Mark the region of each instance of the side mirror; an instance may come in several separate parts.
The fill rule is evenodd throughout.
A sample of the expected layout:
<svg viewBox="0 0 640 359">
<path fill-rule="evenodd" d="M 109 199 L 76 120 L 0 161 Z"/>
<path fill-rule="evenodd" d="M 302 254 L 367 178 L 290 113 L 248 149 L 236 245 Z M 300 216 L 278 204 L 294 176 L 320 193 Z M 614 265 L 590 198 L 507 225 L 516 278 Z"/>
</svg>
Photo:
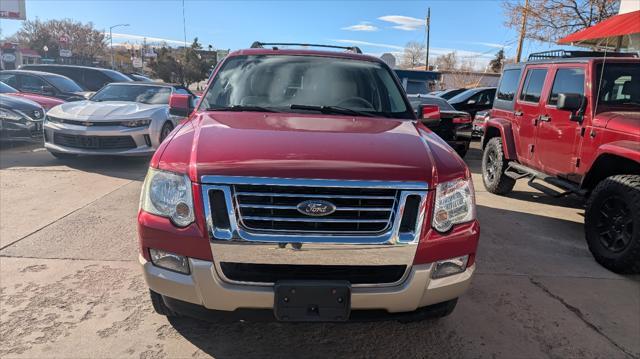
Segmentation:
<svg viewBox="0 0 640 359">
<path fill-rule="evenodd" d="M 567 93 L 559 93 L 557 101 L 557 109 L 569 111 L 574 112 L 578 111 L 582 106 L 583 96 L 579 94 Z"/>
<path fill-rule="evenodd" d="M 584 100 L 584 96 L 580 94 L 568 93 L 559 93 L 558 96 L 556 108 L 560 110 L 570 111 L 572 113 L 570 119 L 570 120 L 575 121 L 580 121 L 582 117 L 581 111 L 583 107 Z"/>
<path fill-rule="evenodd" d="M 425 126 L 430 127 L 435 127 L 439 126 L 441 121 L 440 116 L 441 116 L 439 107 L 436 105 L 424 104 L 419 106 L 419 117 L 421 121 Z"/>
<path fill-rule="evenodd" d="M 169 101 L 169 111 L 171 115 L 181 117 L 188 117 L 190 113 L 193 109 L 191 96 L 186 94 L 171 94 Z"/>
<path fill-rule="evenodd" d="M 41 94 L 46 95 L 54 95 L 55 93 L 55 91 L 53 87 L 48 85 L 44 85 L 40 87 L 40 90 Z"/>
</svg>

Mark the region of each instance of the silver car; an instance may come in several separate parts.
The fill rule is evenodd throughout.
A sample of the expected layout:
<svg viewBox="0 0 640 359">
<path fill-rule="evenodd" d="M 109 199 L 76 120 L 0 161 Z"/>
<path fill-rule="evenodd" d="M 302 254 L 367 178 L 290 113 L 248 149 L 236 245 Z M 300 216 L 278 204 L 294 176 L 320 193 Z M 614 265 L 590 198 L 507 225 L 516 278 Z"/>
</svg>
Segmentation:
<svg viewBox="0 0 640 359">
<path fill-rule="evenodd" d="M 78 155 L 111 155 L 142 156 L 151 155 L 159 145 L 169 134 L 182 118 L 170 115 L 168 106 L 170 94 L 175 93 L 193 95 L 185 88 L 179 85 L 139 83 L 113 83 L 105 86 L 97 92 L 88 100 L 65 103 L 52 108 L 47 114 L 47 119 L 44 125 L 45 147 L 55 157 L 66 158 Z"/>
</svg>

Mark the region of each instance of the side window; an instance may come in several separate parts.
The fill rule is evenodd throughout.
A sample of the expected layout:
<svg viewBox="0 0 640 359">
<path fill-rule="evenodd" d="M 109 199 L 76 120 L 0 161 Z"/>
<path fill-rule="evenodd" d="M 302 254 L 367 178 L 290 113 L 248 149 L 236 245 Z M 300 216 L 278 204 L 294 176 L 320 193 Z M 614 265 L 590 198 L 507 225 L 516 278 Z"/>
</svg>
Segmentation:
<svg viewBox="0 0 640 359">
<path fill-rule="evenodd" d="M 96 91 L 103 87 L 106 84 L 111 82 L 107 76 L 103 74 L 98 71 L 89 70 L 84 72 L 84 77 L 85 83 L 87 88 L 92 91 Z"/>
<path fill-rule="evenodd" d="M 584 95 L 584 70 L 580 68 L 559 68 L 556 73 L 553 85 L 548 101 L 548 105 L 553 106 L 557 105 L 558 94 L 563 93 L 567 93 Z"/>
<path fill-rule="evenodd" d="M 0 81 L 1 81 L 10 86 L 16 88 L 18 87 L 17 82 L 17 78 L 15 74 L 0 74 Z"/>
<path fill-rule="evenodd" d="M 27 92 L 33 92 L 38 93 L 42 92 L 42 86 L 46 85 L 44 81 L 37 77 L 33 76 L 25 75 L 21 75 L 21 90 Z"/>
<path fill-rule="evenodd" d="M 504 71 L 497 94 L 497 98 L 500 100 L 509 101 L 513 101 L 516 93 L 521 72 L 520 69 L 513 69 Z"/>
<path fill-rule="evenodd" d="M 527 72 L 525 81 L 524 86 L 520 95 L 519 99 L 522 101 L 537 103 L 539 102 L 542 90 L 547 72 L 547 69 L 532 69 Z"/>
</svg>

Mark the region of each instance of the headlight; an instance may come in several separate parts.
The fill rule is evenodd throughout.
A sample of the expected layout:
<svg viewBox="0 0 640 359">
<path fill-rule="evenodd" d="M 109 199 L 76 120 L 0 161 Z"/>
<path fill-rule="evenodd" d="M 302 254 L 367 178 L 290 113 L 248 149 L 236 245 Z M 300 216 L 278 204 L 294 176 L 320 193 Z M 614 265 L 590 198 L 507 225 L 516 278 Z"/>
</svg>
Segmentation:
<svg viewBox="0 0 640 359">
<path fill-rule="evenodd" d="M 134 120 L 126 122 L 123 122 L 123 125 L 127 127 L 140 127 L 149 126 L 151 122 L 151 120 L 149 119 L 140 119 L 138 120 Z"/>
<path fill-rule="evenodd" d="M 17 121 L 22 120 L 23 116 L 11 110 L 7 109 L 0 108 L 0 119 L 4 120 Z"/>
<path fill-rule="evenodd" d="M 161 216 L 170 218 L 175 225 L 181 227 L 185 227 L 194 221 L 193 201 L 192 192 L 191 181 L 186 175 L 163 171 L 150 168 L 145 179 L 143 186 L 140 203 L 141 209 L 147 212 Z"/>
<path fill-rule="evenodd" d="M 452 228 L 453 224 L 468 222 L 475 219 L 475 206 L 474 191 L 471 179 L 458 179 L 452 181 L 441 183 L 437 185 L 434 212 L 432 222 L 433 227 L 439 232 L 445 232 Z"/>
</svg>

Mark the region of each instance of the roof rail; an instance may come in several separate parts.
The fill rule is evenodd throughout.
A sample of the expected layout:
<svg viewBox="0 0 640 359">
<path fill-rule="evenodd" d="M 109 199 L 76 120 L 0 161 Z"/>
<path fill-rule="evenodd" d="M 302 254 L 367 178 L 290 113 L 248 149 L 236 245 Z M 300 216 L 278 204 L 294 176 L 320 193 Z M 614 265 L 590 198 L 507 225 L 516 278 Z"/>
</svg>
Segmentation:
<svg viewBox="0 0 640 359">
<path fill-rule="evenodd" d="M 566 50 L 560 49 L 558 50 L 554 50 L 535 53 L 530 54 L 527 61 L 541 60 L 563 58 L 597 57 L 637 57 L 637 54 L 633 53 L 613 52 L 587 51 L 582 51 Z"/>
<path fill-rule="evenodd" d="M 277 46 L 292 46 L 311 47 L 330 48 L 341 49 L 354 52 L 359 54 L 363 54 L 360 48 L 355 46 L 342 46 L 330 45 L 316 44 L 294 43 L 266 43 L 255 41 L 251 46 L 251 48 L 263 48 L 266 46 L 273 46 L 273 48 L 277 50 Z"/>
</svg>

